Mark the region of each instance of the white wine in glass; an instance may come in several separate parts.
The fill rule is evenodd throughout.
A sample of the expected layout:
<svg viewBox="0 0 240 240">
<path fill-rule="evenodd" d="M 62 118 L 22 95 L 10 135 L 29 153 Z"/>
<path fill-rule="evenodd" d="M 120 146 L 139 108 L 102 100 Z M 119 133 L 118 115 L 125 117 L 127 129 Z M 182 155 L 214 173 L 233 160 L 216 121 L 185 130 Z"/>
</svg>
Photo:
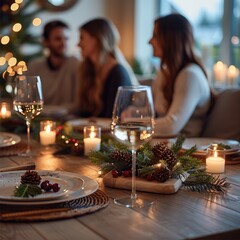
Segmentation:
<svg viewBox="0 0 240 240">
<path fill-rule="evenodd" d="M 14 90 L 13 95 L 13 107 L 16 112 L 25 119 L 27 128 L 28 145 L 27 147 L 26 156 L 30 156 L 30 130 L 31 120 L 33 119 L 38 115 L 39 115 L 43 108 L 43 101 L 42 90 L 41 81 L 39 76 L 28 76 L 22 75 L 16 77 Z"/>
<path fill-rule="evenodd" d="M 150 204 L 153 202 L 141 198 L 137 196 L 136 189 L 136 152 L 139 147 L 143 144 L 150 140 L 154 132 L 154 112 L 152 94 L 150 86 L 129 86 L 127 87 L 119 87 L 115 100 L 113 113 L 112 118 L 111 131 L 115 138 L 122 143 L 128 146 L 132 153 L 132 192 L 130 197 L 117 199 L 114 200 L 115 203 L 121 205 L 128 207 L 142 207 Z"/>
</svg>

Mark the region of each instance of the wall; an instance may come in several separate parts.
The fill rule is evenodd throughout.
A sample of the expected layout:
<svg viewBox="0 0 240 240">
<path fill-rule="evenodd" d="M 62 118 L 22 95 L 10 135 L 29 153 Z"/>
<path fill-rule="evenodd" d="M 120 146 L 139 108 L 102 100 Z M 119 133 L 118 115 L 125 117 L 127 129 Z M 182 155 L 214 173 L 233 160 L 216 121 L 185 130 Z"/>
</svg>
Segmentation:
<svg viewBox="0 0 240 240">
<path fill-rule="evenodd" d="M 153 24 L 154 19 L 157 13 L 157 0 L 78 0 L 78 3 L 68 10 L 61 12 L 51 12 L 47 11 L 43 12 L 38 15 L 42 20 L 42 25 L 32 30 L 36 32 L 34 33 L 40 34 L 45 23 L 54 19 L 61 19 L 68 23 L 71 28 L 71 35 L 69 53 L 79 57 L 81 55 L 77 45 L 79 38 L 79 26 L 86 21 L 92 18 L 99 17 L 106 17 L 112 20 L 118 29 L 121 37 L 120 44 L 119 46 L 130 63 L 135 58 L 141 59 L 145 66 L 151 62 L 150 61 L 152 54 L 152 49 L 148 42 L 152 34 Z"/>
<path fill-rule="evenodd" d="M 54 12 L 44 11 L 37 15 L 42 19 L 42 24 L 38 28 L 34 28 L 35 33 L 37 34 L 41 34 L 44 24 L 48 22 L 49 21 L 56 19 L 60 19 L 64 21 L 70 26 L 71 30 L 71 38 L 69 44 L 69 54 L 72 54 L 76 56 L 79 56 L 79 50 L 77 46 L 77 44 L 79 40 L 79 26 L 89 19 L 96 17 L 100 17 L 105 15 L 104 4 L 104 0 L 78 0 L 77 4 L 68 10 L 60 12 Z"/>
</svg>

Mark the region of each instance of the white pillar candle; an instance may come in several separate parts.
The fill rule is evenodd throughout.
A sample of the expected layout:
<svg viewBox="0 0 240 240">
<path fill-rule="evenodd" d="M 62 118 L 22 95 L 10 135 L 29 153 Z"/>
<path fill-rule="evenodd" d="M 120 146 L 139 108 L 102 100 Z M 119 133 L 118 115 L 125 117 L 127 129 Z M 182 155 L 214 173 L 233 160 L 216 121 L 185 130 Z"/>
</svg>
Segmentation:
<svg viewBox="0 0 240 240">
<path fill-rule="evenodd" d="M 214 63 L 213 69 L 215 81 L 219 83 L 223 83 L 226 82 L 227 78 L 227 65 L 220 61 L 218 61 L 215 65 Z"/>
<path fill-rule="evenodd" d="M 206 171 L 210 173 L 223 173 L 225 170 L 225 164 L 224 151 L 217 150 L 217 144 L 216 144 L 213 149 L 208 149 L 208 157 L 206 159 Z"/>
<path fill-rule="evenodd" d="M 100 149 L 101 139 L 99 138 L 84 138 L 84 154 L 87 155 L 92 151 L 99 151 Z"/>
<path fill-rule="evenodd" d="M 99 151 L 101 146 L 101 128 L 94 126 L 87 126 L 85 127 L 84 128 L 84 154 L 87 155 L 92 151 Z"/>
<path fill-rule="evenodd" d="M 40 124 L 40 143 L 43 145 L 48 145 L 55 144 L 56 139 L 55 122 L 49 121 L 42 121 Z"/>
</svg>

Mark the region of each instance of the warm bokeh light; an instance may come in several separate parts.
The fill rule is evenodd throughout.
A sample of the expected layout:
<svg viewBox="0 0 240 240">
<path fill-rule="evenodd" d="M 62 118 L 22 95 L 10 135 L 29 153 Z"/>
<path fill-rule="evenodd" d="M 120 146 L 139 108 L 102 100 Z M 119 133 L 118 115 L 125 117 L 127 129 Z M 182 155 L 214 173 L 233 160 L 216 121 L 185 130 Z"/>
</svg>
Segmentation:
<svg viewBox="0 0 240 240">
<path fill-rule="evenodd" d="M 240 41 L 238 37 L 236 36 L 232 36 L 231 40 L 232 44 L 237 45 L 240 43 Z"/>
<path fill-rule="evenodd" d="M 20 4 L 24 1 L 22 0 L 15 0 L 15 3 Z"/>
<path fill-rule="evenodd" d="M 5 58 L 7 62 L 12 56 L 13 58 L 13 56 L 12 52 L 8 52 L 5 54 Z"/>
<path fill-rule="evenodd" d="M 1 43 L 4 45 L 8 44 L 10 40 L 9 36 L 3 36 L 1 39 Z"/>
<path fill-rule="evenodd" d="M 10 8 L 12 11 L 17 11 L 19 9 L 19 5 L 17 3 L 13 3 Z"/>
<path fill-rule="evenodd" d="M 20 62 L 16 65 L 23 68 L 22 69 L 23 71 L 27 71 L 27 66 L 25 61 L 18 61 Z"/>
<path fill-rule="evenodd" d="M 17 62 L 17 59 L 14 57 L 10 58 L 8 61 L 8 65 L 11 66 L 15 66 Z"/>
<path fill-rule="evenodd" d="M 3 66 L 6 62 L 6 61 L 5 57 L 0 57 L 0 66 Z"/>
<path fill-rule="evenodd" d="M 38 26 L 41 25 L 41 21 L 42 22 L 40 18 L 34 18 L 32 23 L 34 26 Z"/>
<path fill-rule="evenodd" d="M 22 29 L 22 25 L 19 23 L 15 23 L 17 24 L 14 24 L 12 29 L 13 29 L 14 32 L 18 32 Z"/>
<path fill-rule="evenodd" d="M 6 4 L 4 4 L 1 8 L 2 13 L 3 12 L 7 12 L 9 10 L 9 6 Z"/>
</svg>

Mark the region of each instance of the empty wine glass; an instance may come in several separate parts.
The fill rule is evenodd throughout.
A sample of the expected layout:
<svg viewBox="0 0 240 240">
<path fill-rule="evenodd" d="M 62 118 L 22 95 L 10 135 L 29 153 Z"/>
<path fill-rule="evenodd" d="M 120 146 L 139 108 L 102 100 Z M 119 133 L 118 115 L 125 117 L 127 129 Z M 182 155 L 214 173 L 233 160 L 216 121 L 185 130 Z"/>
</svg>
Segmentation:
<svg viewBox="0 0 240 240">
<path fill-rule="evenodd" d="M 154 132 L 154 115 L 153 102 L 151 90 L 150 86 L 130 86 L 126 87 L 119 87 L 115 100 L 113 113 L 112 118 L 111 131 L 117 140 L 124 144 L 128 146 L 132 153 L 132 192 L 130 197 L 118 199 L 114 199 L 114 203 L 128 207 L 142 207 L 151 203 L 153 201 L 148 201 L 138 197 L 136 191 L 136 152 L 139 147 L 144 143 L 150 140 Z"/>
<path fill-rule="evenodd" d="M 28 142 L 27 147 L 26 156 L 30 156 L 30 130 L 31 120 L 35 118 L 38 114 L 39 115 L 43 108 L 43 101 L 42 92 L 41 81 L 39 76 L 26 76 L 22 75 L 16 77 L 14 90 L 13 95 L 13 107 L 16 112 L 25 119 L 27 128 L 27 132 Z"/>
</svg>

